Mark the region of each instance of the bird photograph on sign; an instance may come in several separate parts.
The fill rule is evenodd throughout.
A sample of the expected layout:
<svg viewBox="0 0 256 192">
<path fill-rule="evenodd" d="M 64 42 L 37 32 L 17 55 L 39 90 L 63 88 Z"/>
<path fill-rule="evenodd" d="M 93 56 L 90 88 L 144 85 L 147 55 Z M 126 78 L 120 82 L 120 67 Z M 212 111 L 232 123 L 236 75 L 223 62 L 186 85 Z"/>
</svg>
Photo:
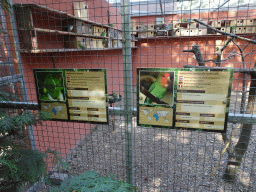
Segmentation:
<svg viewBox="0 0 256 192">
<path fill-rule="evenodd" d="M 39 95 L 39 99 L 43 101 L 65 101 L 64 86 L 63 76 L 62 72 L 43 72 L 39 71 L 41 72 L 36 72 L 37 82 L 38 80 Z"/>
<path fill-rule="evenodd" d="M 173 101 L 174 99 L 173 95 L 174 79 L 174 72 L 166 71 L 140 71 L 139 78 L 140 85 L 139 104 L 158 105 L 173 105 Z"/>
</svg>

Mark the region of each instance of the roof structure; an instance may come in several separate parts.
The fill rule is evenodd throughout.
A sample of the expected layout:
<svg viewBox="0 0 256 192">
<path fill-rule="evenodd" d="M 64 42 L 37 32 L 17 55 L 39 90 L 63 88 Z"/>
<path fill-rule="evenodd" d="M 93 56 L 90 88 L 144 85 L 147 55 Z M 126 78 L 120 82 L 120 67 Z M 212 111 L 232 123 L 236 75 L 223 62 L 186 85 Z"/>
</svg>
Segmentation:
<svg viewBox="0 0 256 192">
<path fill-rule="evenodd" d="M 148 16 L 153 15 L 158 15 L 165 16 L 163 15 L 173 14 L 203 12 L 213 12 L 218 11 L 237 10 L 237 7 L 242 10 L 247 9 L 255 9 L 256 4 L 256 0 L 245 0 L 240 2 L 239 0 L 221 0 L 217 2 L 212 1 L 202 2 L 203 0 L 189 0 L 130 0 L 131 6 L 130 8 L 132 17 Z M 119 11 L 121 12 L 121 0 L 109 0 L 109 3 Z"/>
<path fill-rule="evenodd" d="M 146 1 L 141 0 L 139 1 L 131 1 L 131 6 L 130 8 L 132 17 L 133 16 L 139 16 L 156 15 L 173 14 L 173 10 L 177 9 L 176 8 L 177 1 L 171 0 L 144 0 Z M 120 0 L 116 0 L 116 2 L 112 3 L 113 8 L 114 7 L 121 12 L 121 4 Z"/>
</svg>

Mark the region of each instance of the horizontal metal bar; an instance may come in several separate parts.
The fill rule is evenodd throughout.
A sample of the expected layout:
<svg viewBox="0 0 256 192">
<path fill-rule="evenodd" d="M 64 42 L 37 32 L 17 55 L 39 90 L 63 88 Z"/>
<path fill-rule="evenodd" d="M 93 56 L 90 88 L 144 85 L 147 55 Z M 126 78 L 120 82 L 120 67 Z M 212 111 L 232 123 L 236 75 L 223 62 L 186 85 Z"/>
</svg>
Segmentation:
<svg viewBox="0 0 256 192">
<path fill-rule="evenodd" d="M 249 124 L 256 124 L 256 114 L 247 114 L 233 113 L 229 113 L 228 120 L 229 123 L 234 123 Z"/>
<path fill-rule="evenodd" d="M 20 109 L 36 110 L 39 110 L 39 106 L 38 103 L 26 102 L 19 102 L 13 101 L 9 101 L 7 102 L 0 102 L 0 108 L 5 108 Z"/>
<path fill-rule="evenodd" d="M 256 124 L 256 114 L 247 114 L 233 113 L 229 113 L 228 118 L 228 122 L 231 123 L 254 124 Z M 39 110 L 39 106 L 38 103 L 26 102 L 19 102 L 11 101 L 9 102 L 0 102 L 0 108 L 5 108 L 22 109 L 35 110 Z M 109 114 L 112 115 L 121 115 L 119 116 L 127 115 L 127 113 L 123 108 L 119 107 L 109 107 Z M 137 116 L 137 108 L 133 107 L 132 108 L 132 114 L 133 116 Z"/>
<path fill-rule="evenodd" d="M 21 81 L 22 83 L 22 75 L 20 74 L 16 74 L 18 75 L 8 76 L 0 77 L 0 85 L 6 84 L 9 83 L 14 83 L 18 81 Z"/>
<path fill-rule="evenodd" d="M 129 114 L 123 109 L 125 108 L 115 107 L 109 107 L 109 114 L 112 115 L 121 115 L 121 116 Z M 137 114 L 137 108 L 131 108 L 131 112 L 133 116 L 136 116 Z"/>
<path fill-rule="evenodd" d="M 5 65 L 9 65 L 14 63 L 11 61 L 0 61 L 0 65 L 4 65 L 3 66 Z"/>
</svg>

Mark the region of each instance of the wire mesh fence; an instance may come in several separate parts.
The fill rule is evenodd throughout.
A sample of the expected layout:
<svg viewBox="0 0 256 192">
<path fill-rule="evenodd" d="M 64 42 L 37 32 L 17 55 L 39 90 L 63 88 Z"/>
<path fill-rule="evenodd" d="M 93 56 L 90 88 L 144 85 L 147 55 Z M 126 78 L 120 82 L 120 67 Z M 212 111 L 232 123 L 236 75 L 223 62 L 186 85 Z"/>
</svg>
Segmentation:
<svg viewBox="0 0 256 192">
<path fill-rule="evenodd" d="M 114 177 L 131 183 L 140 191 L 255 191 L 256 170 L 255 163 L 255 150 L 256 140 L 254 107 L 255 99 L 255 45 L 256 21 L 254 0 L 234 1 L 185 1 L 153 0 L 115 1 L 95 0 L 75 1 L 63 0 L 59 1 L 17 0 L 7 1 L 1 0 L 0 70 L 1 100 L 2 114 L 9 116 L 17 116 L 16 110 L 10 108 L 21 109 L 24 114 L 32 109 L 33 113 L 39 109 L 39 102 L 51 103 L 56 101 L 67 107 L 67 112 L 52 109 L 51 115 L 71 113 L 72 104 L 68 102 L 70 89 L 60 89 L 57 95 L 52 94 L 51 88 L 68 86 L 68 77 L 64 76 L 62 81 L 54 72 L 68 70 L 88 72 L 87 70 L 106 69 L 106 112 L 107 123 L 90 122 L 92 117 L 79 121 L 67 119 L 43 121 L 39 124 L 25 127 L 22 141 L 16 138 L 17 142 L 29 143 L 29 149 L 50 153 L 46 159 L 47 173 L 63 173 L 73 176 L 89 171 L 96 171 L 105 176 L 112 173 Z M 234 68 L 234 73 L 229 106 L 227 132 L 223 133 L 188 130 L 184 127 L 179 129 L 157 127 L 138 126 L 138 96 L 137 68 L 179 68 L 194 68 L 200 66 L 210 69 Z M 48 83 L 48 87 L 39 89 L 34 69 L 48 69 L 43 78 L 44 83 Z M 35 191 L 49 191 L 52 186 L 41 183 L 33 186 Z M 6 129 L 6 125 L 1 123 L 0 138 L 2 142 L 11 132 Z M 5 149 L 3 144 L 0 148 L 0 171 L 4 166 L 3 162 Z M 11 93 L 17 97 L 9 99 L 3 96 L 2 92 Z M 64 167 L 52 162 L 61 156 Z M 5 181 L 7 173 L 0 174 L 0 182 Z M 192 51 L 196 44 L 199 49 L 196 53 Z M 66 93 L 68 99 L 62 102 L 62 98 Z M 39 99 L 41 92 L 47 99 Z M 51 81 L 47 80 L 47 74 L 51 75 Z M 78 116 L 84 116 L 80 110 Z M 98 87 L 96 82 L 92 87 Z M 41 105 L 43 111 L 45 105 Z M 14 178 L 18 181 L 22 178 Z M 2 119 L 7 116 L 1 115 Z"/>
</svg>

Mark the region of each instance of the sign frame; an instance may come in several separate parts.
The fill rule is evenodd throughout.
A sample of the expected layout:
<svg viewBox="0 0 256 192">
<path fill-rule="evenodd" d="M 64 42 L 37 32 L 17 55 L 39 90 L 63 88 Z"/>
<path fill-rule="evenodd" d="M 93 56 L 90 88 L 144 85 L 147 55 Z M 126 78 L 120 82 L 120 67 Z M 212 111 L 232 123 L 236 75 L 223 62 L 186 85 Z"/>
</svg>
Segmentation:
<svg viewBox="0 0 256 192">
<path fill-rule="evenodd" d="M 228 115 L 229 108 L 230 104 L 230 100 L 232 84 L 234 70 L 231 68 L 214 69 L 200 68 L 137 68 L 137 125 L 147 127 L 157 127 L 174 129 L 191 130 L 201 131 L 225 133 L 227 129 Z M 197 127 L 189 127 L 177 126 L 177 120 L 182 121 L 177 118 L 177 107 L 180 107 L 180 103 L 178 106 L 177 103 L 181 100 L 177 100 L 177 94 L 183 85 L 180 85 L 183 80 L 181 76 L 178 76 L 179 72 L 183 72 L 187 72 L 196 72 L 194 73 L 214 72 L 218 75 L 218 72 L 229 72 L 228 78 L 229 82 L 224 85 L 228 88 L 225 101 L 225 110 L 223 110 L 222 119 L 222 125 L 224 117 L 224 126 L 223 124 L 221 130 L 219 125 L 216 129 L 212 128 L 211 125 L 204 125 L 210 128 L 205 128 Z M 145 79 L 140 77 L 143 72 L 146 74 L 146 72 L 153 74 L 157 72 L 174 73 L 173 86 L 173 101 L 174 99 L 173 105 L 166 105 L 165 108 L 172 108 L 173 110 L 172 121 L 172 125 L 166 126 L 165 124 L 161 125 L 157 125 L 155 121 L 151 125 L 150 122 L 154 121 L 148 117 L 148 123 L 143 123 L 146 121 L 144 116 L 146 113 L 151 114 L 151 118 L 153 113 L 158 110 L 152 109 L 160 106 L 157 104 L 152 105 L 152 104 L 141 103 L 141 85 L 143 84 L 142 80 Z M 206 124 L 211 123 L 206 121 L 200 121 L 200 124 Z M 198 103 L 192 103 L 200 106 L 200 102 Z M 143 111 L 145 106 L 148 111 Z M 188 101 L 182 101 L 185 102 L 190 102 Z M 212 95 L 217 95 L 216 93 Z M 145 114 L 140 114 L 143 112 Z M 200 92 L 198 95 L 200 96 Z M 201 119 L 201 115 L 199 118 Z M 193 118 L 195 117 L 190 117 Z"/>
<path fill-rule="evenodd" d="M 50 121 L 79 122 L 85 123 L 98 124 L 109 124 L 109 113 L 107 91 L 107 80 L 106 69 L 60 69 L 54 68 L 44 69 L 46 68 L 40 69 L 33 69 L 34 75 L 38 104 L 41 111 L 47 111 L 47 107 L 50 106 L 50 112 L 53 112 L 57 117 L 52 119 L 52 113 L 51 116 Z M 103 121 L 97 121 L 97 116 L 100 120 L 100 115 L 93 115 L 87 120 L 77 120 L 71 119 L 71 116 L 79 116 L 83 113 L 74 115 L 74 111 L 71 112 L 70 104 L 71 100 L 76 98 L 69 98 L 68 93 L 68 82 L 66 72 L 75 72 L 79 73 L 84 72 L 103 72 L 104 77 L 100 77 L 101 80 L 103 78 L 104 85 L 100 86 L 105 88 L 105 92 L 103 89 L 104 95 L 101 99 L 101 102 L 105 103 L 103 114 L 105 113 L 106 116 Z M 50 90 L 52 89 L 57 90 L 57 95 L 51 94 L 53 100 L 49 100 L 49 93 L 47 99 L 46 90 Z M 91 107 L 91 111 L 88 113 L 97 113 L 96 108 L 98 107 Z M 85 96 L 84 98 L 80 98 L 82 102 L 82 100 L 86 100 L 93 103 L 93 99 L 89 101 L 89 97 Z M 45 78 L 51 74 L 55 81 L 51 82 L 53 80 L 48 80 Z M 62 113 L 57 113 L 58 109 L 63 110 Z M 44 91 L 44 96 L 42 96 L 42 91 Z M 55 83 L 54 87 L 50 85 Z M 84 78 L 83 81 L 87 81 Z M 62 75 L 60 78 L 60 73 Z M 38 80 L 41 78 L 43 80 Z M 77 110 L 75 113 L 78 113 Z M 87 110 L 90 108 L 86 108 Z M 47 103 L 48 105 L 46 108 Z M 58 83 L 55 82 L 58 81 Z"/>
</svg>

